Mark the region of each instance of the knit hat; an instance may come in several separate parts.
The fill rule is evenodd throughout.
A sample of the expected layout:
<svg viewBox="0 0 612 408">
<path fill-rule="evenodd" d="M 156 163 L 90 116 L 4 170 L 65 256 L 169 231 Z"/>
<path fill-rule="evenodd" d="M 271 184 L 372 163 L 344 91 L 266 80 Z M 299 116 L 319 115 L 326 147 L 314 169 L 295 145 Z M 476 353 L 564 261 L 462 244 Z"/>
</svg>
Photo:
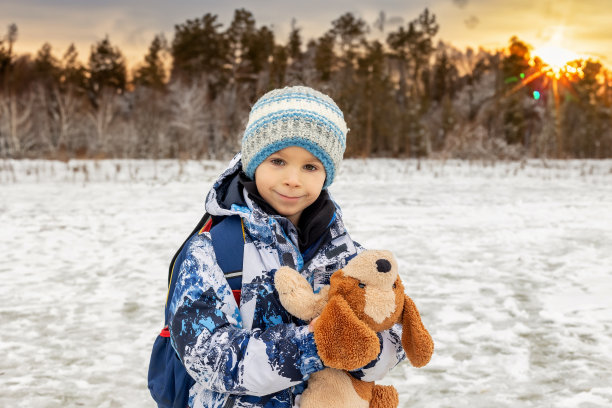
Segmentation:
<svg viewBox="0 0 612 408">
<path fill-rule="evenodd" d="M 325 188 L 331 184 L 338 169 L 346 147 L 346 135 L 348 131 L 342 112 L 330 97 L 309 87 L 295 86 L 271 91 L 262 96 L 251 109 L 247 126 L 242 139 L 242 160 L 243 170 L 249 178 L 254 179 L 255 170 L 267 157 L 275 152 L 290 146 L 298 146 L 307 150 L 322 162 L 326 173 Z"/>
</svg>

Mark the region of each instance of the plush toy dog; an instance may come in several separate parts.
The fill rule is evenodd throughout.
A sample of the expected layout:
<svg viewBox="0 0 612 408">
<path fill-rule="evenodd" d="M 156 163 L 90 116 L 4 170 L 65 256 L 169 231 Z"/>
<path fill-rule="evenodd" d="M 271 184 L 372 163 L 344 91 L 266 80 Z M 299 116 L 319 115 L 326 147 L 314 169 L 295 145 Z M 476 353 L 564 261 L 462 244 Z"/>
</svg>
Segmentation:
<svg viewBox="0 0 612 408">
<path fill-rule="evenodd" d="M 300 404 L 302 408 L 318 408 L 322 407 L 339 408 L 394 408 L 398 406 L 398 394 L 394 387 L 377 385 L 372 382 L 364 382 L 356 379 L 345 371 L 363 367 L 376 358 L 380 351 L 380 345 L 376 332 L 383 331 L 398 323 L 403 325 L 401 342 L 408 358 L 413 366 L 420 367 L 428 363 L 433 352 L 433 341 L 423 325 L 417 309 L 413 302 L 404 292 L 404 288 L 398 274 L 396 261 L 390 252 L 369 250 L 363 252 L 351 260 L 346 267 L 332 274 L 330 284 L 315 294 L 306 279 L 293 269 L 282 266 L 275 274 L 275 285 L 281 302 L 288 312 L 303 320 L 310 321 L 318 317 L 312 324 L 318 352 L 326 368 L 310 376 L 307 388 L 302 395 Z"/>
</svg>

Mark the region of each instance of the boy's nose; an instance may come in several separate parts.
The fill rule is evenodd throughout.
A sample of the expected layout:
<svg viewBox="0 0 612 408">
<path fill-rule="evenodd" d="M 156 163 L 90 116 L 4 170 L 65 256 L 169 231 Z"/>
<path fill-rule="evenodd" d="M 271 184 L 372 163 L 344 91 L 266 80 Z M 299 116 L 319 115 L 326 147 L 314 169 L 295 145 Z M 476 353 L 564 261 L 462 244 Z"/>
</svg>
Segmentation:
<svg viewBox="0 0 612 408">
<path fill-rule="evenodd" d="M 301 185 L 300 184 L 299 176 L 297 172 L 297 171 L 289 169 L 288 169 L 285 175 L 285 184 L 286 184 L 293 187 Z"/>
</svg>

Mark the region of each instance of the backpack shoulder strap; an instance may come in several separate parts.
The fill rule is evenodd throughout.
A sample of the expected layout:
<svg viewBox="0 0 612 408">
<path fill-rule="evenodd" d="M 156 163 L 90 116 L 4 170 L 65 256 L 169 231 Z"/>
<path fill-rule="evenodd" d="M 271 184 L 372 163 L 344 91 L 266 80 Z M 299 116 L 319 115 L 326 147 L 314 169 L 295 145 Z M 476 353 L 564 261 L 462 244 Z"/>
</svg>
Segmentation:
<svg viewBox="0 0 612 408">
<path fill-rule="evenodd" d="M 188 241 L 194 236 L 210 230 L 213 247 L 218 264 L 226 277 L 232 290 L 237 290 L 241 288 L 242 278 L 242 268 L 244 248 L 244 231 L 241 217 L 237 215 L 217 218 L 205 213 L 200 221 L 175 254 L 169 267 L 168 286 L 168 290 L 166 302 L 166 321 L 168 317 L 168 304 L 172 293 L 176 284 L 176 274 L 174 272 L 175 267 L 183 261 L 185 255 L 183 250 Z"/>
<path fill-rule="evenodd" d="M 231 275 L 232 277 L 239 273 L 241 274 L 243 265 L 244 231 L 241 217 L 236 215 L 226 217 L 218 223 L 213 225 L 210 231 L 213 247 L 218 264 L 226 276 Z"/>
<path fill-rule="evenodd" d="M 193 230 L 187 237 L 179 248 L 174 255 L 169 265 L 168 278 L 168 285 L 170 286 L 172 278 L 174 265 L 179 255 L 188 241 L 192 238 L 191 237 L 197 233 L 200 233 L 204 230 L 209 231 L 212 225 L 212 216 L 206 211 Z"/>
</svg>

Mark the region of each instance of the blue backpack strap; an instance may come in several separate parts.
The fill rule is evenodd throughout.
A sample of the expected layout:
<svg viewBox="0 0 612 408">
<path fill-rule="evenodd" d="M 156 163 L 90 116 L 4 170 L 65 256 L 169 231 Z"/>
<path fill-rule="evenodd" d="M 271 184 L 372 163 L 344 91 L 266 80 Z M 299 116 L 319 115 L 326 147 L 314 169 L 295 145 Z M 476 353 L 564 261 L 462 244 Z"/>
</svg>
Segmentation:
<svg viewBox="0 0 612 408">
<path fill-rule="evenodd" d="M 169 269 L 169 285 L 165 311 L 165 325 L 168 325 L 169 311 L 169 304 L 176 282 L 178 271 L 174 268 L 179 268 L 185 257 L 186 253 L 185 249 L 190 239 L 199 234 L 210 231 L 213 247 L 218 264 L 226 277 L 232 290 L 240 290 L 242 282 L 242 267 L 244 247 L 244 233 L 241 216 L 236 215 L 219 218 L 206 214 L 182 245 L 174 256 Z"/>
<path fill-rule="evenodd" d="M 165 314 L 164 325 L 168 326 L 169 310 L 169 304 L 175 287 L 178 274 L 178 270 L 175 270 L 175 267 L 179 267 L 184 260 L 186 255 L 185 250 L 189 241 L 204 230 L 210 230 L 213 220 L 211 214 L 205 213 L 194 229 L 181 245 L 174 255 L 171 262 L 170 261 L 168 276 L 168 288 L 165 309 Z"/>
<path fill-rule="evenodd" d="M 212 243 L 216 258 L 218 264 L 222 270 L 232 290 L 240 290 L 242 281 L 243 258 L 244 248 L 244 231 L 241 217 L 236 215 L 223 218 L 219 223 L 213 225 L 210 231 Z"/>
</svg>

